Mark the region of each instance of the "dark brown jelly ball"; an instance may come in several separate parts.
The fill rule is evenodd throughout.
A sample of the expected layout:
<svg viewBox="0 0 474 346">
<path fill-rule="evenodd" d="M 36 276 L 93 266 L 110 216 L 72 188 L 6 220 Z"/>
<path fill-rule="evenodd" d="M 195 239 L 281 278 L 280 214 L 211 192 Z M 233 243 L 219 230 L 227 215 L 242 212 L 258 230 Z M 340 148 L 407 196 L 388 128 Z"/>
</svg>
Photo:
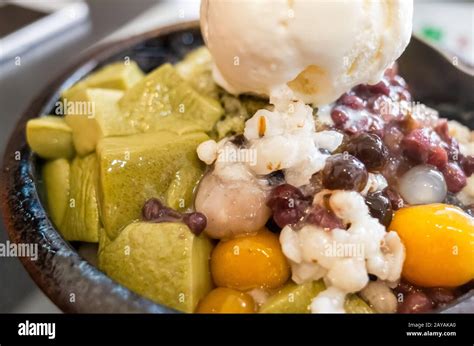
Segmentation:
<svg viewBox="0 0 474 346">
<path fill-rule="evenodd" d="M 366 167 L 369 171 L 381 169 L 387 161 L 388 155 L 388 150 L 382 141 L 380 137 L 374 134 L 366 133 L 362 133 L 350 139 L 344 147 L 345 151 L 354 156 L 364 163 Z"/>
<path fill-rule="evenodd" d="M 380 223 L 386 227 L 388 227 L 392 220 L 393 212 L 390 200 L 381 192 L 375 192 L 371 193 L 368 193 L 366 197 L 365 201 L 369 209 L 371 216 L 378 219 Z"/>
<path fill-rule="evenodd" d="M 368 173 L 366 168 L 363 163 L 353 156 L 346 153 L 345 153 L 332 156 L 327 159 L 326 164 L 322 172 L 322 181 L 325 188 L 336 190 L 352 190 L 359 191 L 363 190 L 367 183 L 368 177 Z"/>
</svg>

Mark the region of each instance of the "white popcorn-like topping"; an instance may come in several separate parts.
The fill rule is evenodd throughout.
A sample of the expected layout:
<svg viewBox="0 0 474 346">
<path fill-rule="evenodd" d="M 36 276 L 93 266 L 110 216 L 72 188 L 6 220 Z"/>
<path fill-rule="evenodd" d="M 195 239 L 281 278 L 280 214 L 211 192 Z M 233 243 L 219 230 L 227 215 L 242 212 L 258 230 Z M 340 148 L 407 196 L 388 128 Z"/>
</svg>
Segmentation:
<svg viewBox="0 0 474 346">
<path fill-rule="evenodd" d="M 328 293 L 331 297 L 334 292 L 342 292 L 344 296 L 348 293 L 357 292 L 363 289 L 369 281 L 368 274 L 376 275 L 379 279 L 391 282 L 399 280 L 405 256 L 405 250 L 398 235 L 394 232 L 386 232 L 385 228 L 376 219 L 371 216 L 362 196 L 355 191 L 333 191 L 329 200 L 329 204 L 333 212 L 346 224 L 351 226 L 346 230 L 334 229 L 329 232 L 320 227 L 312 225 L 307 225 L 296 231 L 289 226 L 284 227 L 280 235 L 280 240 L 284 254 L 289 260 L 292 270 L 292 280 L 299 284 L 323 278 L 328 289 L 313 299 L 312 312 L 333 312 L 338 309 L 337 299 L 328 299 Z M 326 190 L 315 196 L 314 203 L 320 203 L 322 194 L 328 194 Z"/>
<path fill-rule="evenodd" d="M 217 158 L 217 154 L 218 146 L 215 140 L 209 140 L 208 141 L 202 142 L 197 148 L 197 152 L 199 159 L 209 165 L 213 164 L 214 162 Z"/>
<path fill-rule="evenodd" d="M 247 181 L 256 179 L 253 174 L 247 167 L 247 164 L 252 165 L 255 160 L 254 156 L 250 152 L 245 149 L 240 149 L 231 142 L 227 137 L 217 143 L 213 140 L 209 140 L 201 143 L 197 148 L 197 152 L 199 159 L 209 165 L 214 164 L 213 174 L 215 174 L 226 181 L 239 180 L 243 180 Z"/>
<path fill-rule="evenodd" d="M 261 110 L 257 111 L 246 123 L 244 135 L 250 144 L 250 150 L 255 150 L 256 158 L 256 165 L 250 168 L 255 174 L 264 175 L 279 170 L 283 170 L 287 182 L 295 186 L 301 186 L 308 183 L 312 175 L 323 168 L 326 160 L 329 155 L 321 153 L 320 148 L 333 151 L 342 143 L 343 135 L 335 131 L 329 131 L 315 132 L 315 125 L 312 108 L 300 101 L 294 102 L 291 91 L 287 88 L 277 88 L 272 96 L 271 103 L 275 105 L 275 111 Z"/>
<path fill-rule="evenodd" d="M 313 139 L 317 147 L 320 148 L 328 150 L 328 151 L 332 152 L 338 148 L 341 144 L 343 140 L 343 134 L 338 132 L 332 131 L 319 131 L 321 132 L 317 132 L 313 135 Z"/>
<path fill-rule="evenodd" d="M 247 169 L 251 175 L 265 175 L 282 169 L 287 183 L 298 187 L 309 183 L 311 176 L 324 168 L 326 160 L 330 155 L 320 152 L 321 148 L 333 153 L 341 144 L 344 136 L 340 132 L 327 130 L 316 132 L 312 108 L 299 101 L 294 101 L 293 92 L 287 87 L 275 88 L 270 101 L 275 107 L 273 111 L 262 109 L 257 111 L 245 124 L 244 135 L 249 142 L 248 148 L 238 150 L 226 137 L 217 143 L 212 140 L 205 141 L 199 145 L 197 149 L 198 157 L 209 166 L 215 162 L 215 171 L 230 169 Z"/>
</svg>

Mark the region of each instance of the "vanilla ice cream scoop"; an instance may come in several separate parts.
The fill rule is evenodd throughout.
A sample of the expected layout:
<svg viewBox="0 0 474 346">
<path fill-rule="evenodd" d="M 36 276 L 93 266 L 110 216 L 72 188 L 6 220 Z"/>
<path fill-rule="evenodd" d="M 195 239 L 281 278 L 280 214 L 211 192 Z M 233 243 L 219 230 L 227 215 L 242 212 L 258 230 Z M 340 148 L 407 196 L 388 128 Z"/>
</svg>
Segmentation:
<svg viewBox="0 0 474 346">
<path fill-rule="evenodd" d="M 318 105 L 330 103 L 354 86 L 363 83 L 375 84 L 380 80 L 385 69 L 401 55 L 409 42 L 412 30 L 413 0 L 407 0 L 203 0 L 201 7 L 201 25 L 205 41 L 214 59 L 214 76 L 218 84 L 233 94 L 250 93 L 270 95 L 275 88 L 287 84 L 301 101 Z"/>
</svg>

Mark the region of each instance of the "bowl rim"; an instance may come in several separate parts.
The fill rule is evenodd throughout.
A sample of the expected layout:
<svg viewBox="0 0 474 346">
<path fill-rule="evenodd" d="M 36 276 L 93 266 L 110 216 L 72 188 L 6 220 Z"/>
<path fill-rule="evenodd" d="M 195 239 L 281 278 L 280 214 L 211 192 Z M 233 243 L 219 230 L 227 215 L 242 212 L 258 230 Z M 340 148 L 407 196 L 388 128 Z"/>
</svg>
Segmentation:
<svg viewBox="0 0 474 346">
<path fill-rule="evenodd" d="M 36 96 L 17 121 L 5 148 L 0 176 L 0 206 L 6 230 L 10 240 L 14 243 L 24 243 L 26 234 L 41 246 L 40 255 L 44 256 L 44 261 L 51 261 L 50 265 L 53 272 L 63 273 L 65 269 L 83 279 L 78 294 L 84 299 L 84 303 L 72 304 L 64 290 L 74 288 L 76 283 L 60 275 L 51 277 L 42 273 L 41 264 L 26 257 L 19 258 L 32 279 L 51 301 L 65 313 L 115 312 L 174 313 L 180 312 L 164 306 L 133 292 L 111 278 L 81 257 L 77 251 L 61 236 L 49 219 L 39 197 L 36 183 L 32 178 L 35 157 L 26 144 L 25 125 L 28 120 L 42 115 L 51 108 L 51 100 L 57 100 L 61 86 L 76 73 L 78 73 L 89 64 L 97 64 L 128 48 L 152 38 L 157 38 L 181 31 L 194 30 L 199 28 L 199 21 L 189 21 L 157 28 L 143 33 L 100 44 L 86 50 Z M 465 312 L 462 305 L 469 304 L 468 311 L 473 313 L 474 299 L 474 289 L 443 309 L 436 311 L 450 313 Z M 10 173 L 20 172 L 22 164 L 29 169 L 22 177 L 30 176 L 29 181 L 25 181 L 26 185 L 33 186 L 33 190 L 26 194 L 12 199 L 12 193 L 18 194 L 17 177 Z M 32 215 L 20 205 L 13 204 L 28 195 L 28 202 L 37 209 Z M 102 300 L 104 294 L 109 294 L 110 298 L 94 305 L 94 300 Z M 41 233 L 37 228 L 39 224 L 48 231 L 48 234 Z M 22 153 L 23 159 L 17 160 L 12 153 Z M 61 260 L 57 262 L 52 259 L 59 256 Z"/>
</svg>

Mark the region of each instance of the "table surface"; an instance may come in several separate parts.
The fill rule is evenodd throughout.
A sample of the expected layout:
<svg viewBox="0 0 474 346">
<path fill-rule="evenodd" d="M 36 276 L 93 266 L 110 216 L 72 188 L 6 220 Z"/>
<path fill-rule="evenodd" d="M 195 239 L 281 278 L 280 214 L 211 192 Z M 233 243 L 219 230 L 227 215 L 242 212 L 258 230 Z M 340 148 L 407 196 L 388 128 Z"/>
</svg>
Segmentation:
<svg viewBox="0 0 474 346">
<path fill-rule="evenodd" d="M 3 153 L 8 137 L 19 116 L 35 96 L 56 76 L 75 60 L 79 54 L 88 48 L 101 42 L 145 31 L 152 28 L 176 22 L 197 19 L 200 0 L 86 0 L 90 7 L 90 28 L 80 36 L 65 42 L 51 42 L 23 55 L 20 66 L 12 66 L 4 73 L 0 74 L 0 153 Z M 447 16 L 434 16 L 436 9 L 429 5 L 438 6 L 436 0 L 416 0 L 415 5 L 415 19 L 414 30 L 450 50 L 462 49 L 459 55 L 474 60 L 474 48 L 472 42 L 473 30 L 466 30 L 458 23 L 473 27 L 474 23 L 474 8 L 471 1 L 449 1 L 449 5 L 457 2 L 458 6 L 451 12 L 451 18 L 455 17 L 460 19 L 453 28 L 446 24 L 457 21 L 447 21 Z M 60 312 L 39 290 L 23 268 L 18 259 L 12 258 L 0 258 L 0 312 Z M 0 243 L 5 243 L 7 239 L 3 224 L 0 223 Z M 443 7 L 443 14 L 448 13 Z"/>
</svg>

